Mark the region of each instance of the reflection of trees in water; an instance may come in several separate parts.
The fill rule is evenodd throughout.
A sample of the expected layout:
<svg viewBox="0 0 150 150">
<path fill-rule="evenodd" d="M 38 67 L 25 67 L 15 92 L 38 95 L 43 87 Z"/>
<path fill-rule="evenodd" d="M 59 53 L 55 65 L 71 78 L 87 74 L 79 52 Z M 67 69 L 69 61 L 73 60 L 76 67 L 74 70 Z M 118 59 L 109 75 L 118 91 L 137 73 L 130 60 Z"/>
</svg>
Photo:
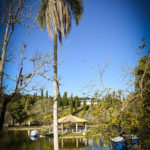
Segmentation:
<svg viewBox="0 0 150 150">
<path fill-rule="evenodd" d="M 87 147 L 87 145 L 84 141 L 84 140 L 80 138 L 81 139 L 75 138 L 77 139 L 61 139 L 59 140 L 60 148 L 62 150 L 72 149 L 73 150 L 78 150 L 79 148 L 83 148 Z"/>
<path fill-rule="evenodd" d="M 7 149 L 11 150 L 11 148 L 12 146 L 14 150 L 16 148 L 17 150 L 19 146 L 23 146 L 22 147 L 27 143 L 31 143 L 32 142 L 29 138 L 27 132 L 23 131 L 8 131 L 6 134 L 0 137 L 0 144 L 1 150 L 7 150 Z"/>
<path fill-rule="evenodd" d="M 31 140 L 29 136 L 27 131 L 10 131 L 2 137 L 0 139 L 0 150 L 15 150 L 19 149 L 24 150 L 53 150 L 53 138 L 47 137 L 42 138 L 38 138 L 35 140 Z M 80 138 L 76 139 L 59 139 L 59 144 L 60 150 L 82 150 L 100 150 L 104 149 L 104 141 L 101 139 L 83 138 Z M 111 149 L 107 143 L 107 149 Z"/>
</svg>

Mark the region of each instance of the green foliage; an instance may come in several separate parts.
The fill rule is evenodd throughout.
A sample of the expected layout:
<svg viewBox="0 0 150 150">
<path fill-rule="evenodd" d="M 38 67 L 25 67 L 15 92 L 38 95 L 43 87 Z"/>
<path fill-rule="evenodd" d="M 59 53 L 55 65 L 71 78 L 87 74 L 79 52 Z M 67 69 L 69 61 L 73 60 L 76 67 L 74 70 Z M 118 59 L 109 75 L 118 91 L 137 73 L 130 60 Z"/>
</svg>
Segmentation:
<svg viewBox="0 0 150 150">
<path fill-rule="evenodd" d="M 48 89 L 46 92 L 46 98 L 48 98 Z"/>
<path fill-rule="evenodd" d="M 93 116 L 96 116 L 96 120 L 98 120 L 98 124 L 96 128 L 97 132 L 102 136 L 104 136 L 108 138 L 118 136 L 124 136 L 129 134 L 130 133 L 135 134 L 137 130 L 139 124 L 137 120 L 137 112 L 135 111 L 135 107 L 130 106 L 126 111 L 122 111 L 121 109 L 123 105 L 122 101 L 116 97 L 111 97 L 110 95 L 106 95 L 104 99 L 97 104 L 97 105 L 92 107 L 92 110 Z"/>
<path fill-rule="evenodd" d="M 83 0 L 73 0 L 58 1 L 60 2 L 56 1 L 52 0 L 53 1 L 45 0 L 41 0 L 41 4 L 38 10 L 37 20 L 40 27 L 44 30 L 45 30 L 45 26 L 47 28 L 51 38 L 53 38 L 52 31 L 56 31 L 59 38 L 59 40 L 62 44 L 62 35 L 64 34 L 66 38 L 67 37 L 71 27 L 72 19 L 73 17 L 75 20 L 77 25 L 78 25 L 82 15 L 83 11 Z M 51 9 L 49 9 L 49 4 L 51 5 Z M 59 7 L 56 6 L 59 4 Z M 63 9 L 64 11 L 60 10 Z M 53 26 L 53 30 L 52 28 Z"/>
<path fill-rule="evenodd" d="M 41 89 L 41 99 L 43 99 L 43 89 Z"/>
<path fill-rule="evenodd" d="M 44 116 L 43 120 L 44 122 L 48 122 L 52 120 L 53 119 L 53 115 L 51 114 L 47 114 L 49 115 Z"/>
<path fill-rule="evenodd" d="M 143 56 L 139 62 L 137 67 L 135 69 L 135 78 L 136 76 L 135 80 L 136 78 L 135 83 L 135 87 L 137 92 L 141 92 L 146 95 L 149 94 L 148 89 L 150 85 L 150 56 Z"/>
<path fill-rule="evenodd" d="M 117 96 L 116 95 L 115 91 L 113 91 L 113 97 Z"/>
<path fill-rule="evenodd" d="M 75 111 L 77 114 L 78 110 L 78 97 L 76 95 L 75 100 Z"/>
<path fill-rule="evenodd" d="M 33 103 L 37 101 L 37 93 L 34 93 L 33 98 Z"/>
<path fill-rule="evenodd" d="M 30 114 L 28 111 L 28 119 L 29 117 L 31 122 L 35 122 L 39 121 L 37 122 L 42 123 L 49 121 L 50 121 L 52 120 L 48 120 L 49 116 L 51 116 L 53 111 L 52 107 L 53 101 L 49 99 L 44 99 L 44 101 L 40 99 L 39 100 L 35 102 L 35 104 L 31 107 L 30 112 Z"/>
<path fill-rule="evenodd" d="M 70 113 L 73 114 L 73 95 L 72 93 L 70 100 Z"/>
<path fill-rule="evenodd" d="M 146 148 L 150 148 L 150 89 L 150 56 L 143 56 L 139 62 L 137 67 L 135 69 L 135 85 L 136 93 L 139 94 L 138 98 L 141 103 L 140 108 L 141 112 L 139 116 L 139 124 L 140 124 L 139 128 L 138 135 L 142 140 L 141 144 L 142 143 L 144 143 L 143 146 L 144 144 L 143 148 L 148 149 Z"/>
<path fill-rule="evenodd" d="M 11 112 L 11 118 L 9 115 L 6 119 L 7 119 L 7 123 L 12 123 L 12 119 L 13 117 L 14 123 L 28 123 L 30 120 L 31 124 L 34 123 L 46 124 L 52 121 L 53 105 L 53 98 L 51 97 L 48 99 L 41 100 L 41 96 L 37 96 L 37 100 L 35 102 L 34 98 L 36 94 L 32 95 L 34 96 L 30 95 L 20 96 L 23 100 L 21 100 L 22 102 L 18 104 L 18 99 L 14 99 L 12 103 L 11 101 L 9 105 L 7 111 L 9 112 L 8 114 L 10 115 Z M 72 98 L 72 114 L 74 109 L 73 106 L 74 104 L 73 95 L 71 99 L 70 97 L 69 106 L 70 107 L 65 107 L 62 111 L 60 106 L 59 108 L 58 106 L 58 118 L 63 117 L 70 114 L 71 112 L 71 107 L 70 109 L 71 103 L 70 104 Z M 83 106 L 79 106 L 81 107 L 78 107 L 78 111 L 76 114 L 77 116 L 82 118 L 84 114 Z M 18 113 L 18 109 L 19 110 L 24 113 L 25 113 L 25 118 L 22 113 Z M 19 105 L 23 106 L 21 110 L 19 106 Z M 20 122 L 18 121 L 21 120 Z M 18 119 L 19 118 L 21 119 Z"/>
<path fill-rule="evenodd" d="M 59 92 L 57 96 L 57 102 L 59 108 L 61 105 L 61 96 Z"/>
<path fill-rule="evenodd" d="M 137 135 L 139 138 L 139 148 L 144 150 L 146 149 L 150 149 L 150 89 L 150 57 L 148 54 L 147 56 L 143 56 L 139 61 L 137 66 L 134 71 L 135 79 L 134 86 L 135 84 L 135 91 L 128 94 L 126 97 L 122 95 L 122 91 L 118 90 L 118 96 L 114 91 L 111 97 L 110 93 L 104 97 L 98 104 L 93 106 L 92 109 L 92 113 L 94 117 L 95 115 L 95 120 L 98 123 L 92 130 L 101 136 L 109 138 L 117 136 L 122 136 L 129 140 L 131 134 L 132 135 Z M 150 53 L 149 48 L 147 51 L 146 48 L 146 44 L 145 39 L 142 39 L 143 45 L 139 47 L 142 52 L 142 54 Z"/>
<path fill-rule="evenodd" d="M 50 101 L 53 101 L 53 97 L 51 96 L 49 96 Z"/>
<path fill-rule="evenodd" d="M 72 13 L 73 16 L 76 22 L 76 24 L 80 24 L 79 23 L 81 19 L 81 17 L 83 13 L 83 2 L 85 1 L 81 0 L 72 0 L 74 1 L 70 0 L 66 0 L 66 1 L 70 6 Z"/>
<path fill-rule="evenodd" d="M 63 99 L 63 107 L 68 105 L 68 103 L 67 92 L 64 92 Z"/>
<path fill-rule="evenodd" d="M 83 102 L 84 112 L 87 110 L 86 100 L 85 97 Z"/>
<path fill-rule="evenodd" d="M 37 20 L 40 27 L 45 31 L 46 17 L 46 9 L 48 5 L 48 0 L 41 0 L 41 4 L 38 11 Z"/>
<path fill-rule="evenodd" d="M 22 95 L 16 95 L 18 96 L 14 97 L 14 99 L 10 102 L 8 106 L 8 110 L 13 120 L 13 123 L 21 123 L 26 119 L 27 115 L 27 113 L 25 109 L 26 104 L 26 100 L 25 97 L 20 96 Z"/>
</svg>

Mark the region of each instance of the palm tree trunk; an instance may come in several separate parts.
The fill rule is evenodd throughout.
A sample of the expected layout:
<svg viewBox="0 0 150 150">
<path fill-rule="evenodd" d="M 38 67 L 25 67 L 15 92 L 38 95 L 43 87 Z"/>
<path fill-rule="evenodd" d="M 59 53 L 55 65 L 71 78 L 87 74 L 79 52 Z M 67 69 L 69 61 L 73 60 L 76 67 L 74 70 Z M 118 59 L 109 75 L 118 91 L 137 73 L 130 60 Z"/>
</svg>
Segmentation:
<svg viewBox="0 0 150 150">
<path fill-rule="evenodd" d="M 54 60 L 53 64 L 54 62 L 53 67 L 54 72 L 53 75 L 53 125 L 54 141 L 54 150 L 59 150 L 58 137 L 58 123 L 57 108 L 57 91 L 58 87 L 57 80 L 57 35 L 58 34 L 54 33 Z"/>
</svg>

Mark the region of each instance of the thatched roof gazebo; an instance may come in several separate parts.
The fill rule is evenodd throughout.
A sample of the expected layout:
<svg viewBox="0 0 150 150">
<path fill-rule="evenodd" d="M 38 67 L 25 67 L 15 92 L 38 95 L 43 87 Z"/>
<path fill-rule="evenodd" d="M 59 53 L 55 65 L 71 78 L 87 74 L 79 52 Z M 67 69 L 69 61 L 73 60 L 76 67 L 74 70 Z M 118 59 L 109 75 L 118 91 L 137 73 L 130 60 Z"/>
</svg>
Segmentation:
<svg viewBox="0 0 150 150">
<path fill-rule="evenodd" d="M 62 125 L 62 134 L 63 132 L 63 125 L 66 124 L 71 123 L 75 123 L 76 125 L 76 132 L 78 132 L 78 123 L 84 123 L 85 125 L 85 130 L 86 132 L 86 128 L 88 120 L 83 119 L 72 115 L 68 115 L 64 117 L 63 117 L 59 119 L 58 118 L 58 123 Z"/>
</svg>

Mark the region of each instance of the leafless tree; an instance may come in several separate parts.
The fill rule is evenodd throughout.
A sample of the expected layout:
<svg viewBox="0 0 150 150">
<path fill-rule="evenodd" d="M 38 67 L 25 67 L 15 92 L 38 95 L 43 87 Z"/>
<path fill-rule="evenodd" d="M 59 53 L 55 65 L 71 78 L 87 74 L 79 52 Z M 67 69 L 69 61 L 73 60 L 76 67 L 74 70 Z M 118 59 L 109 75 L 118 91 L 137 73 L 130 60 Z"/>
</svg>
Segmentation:
<svg viewBox="0 0 150 150">
<path fill-rule="evenodd" d="M 23 44 L 23 49 L 21 50 L 20 67 L 18 72 L 18 76 L 16 77 L 11 76 L 7 74 L 5 74 L 3 75 L 8 77 L 7 78 L 12 80 L 15 83 L 12 85 L 15 85 L 14 90 L 12 90 L 8 95 L 8 91 L 6 90 L 5 92 L 5 89 L 2 95 L 1 95 L 0 99 L 2 103 L 1 113 L 0 120 L 0 131 L 2 131 L 3 127 L 5 114 L 7 107 L 7 105 L 17 94 L 25 91 L 27 87 L 31 82 L 34 76 L 39 74 L 43 76 L 45 76 L 44 74 L 48 72 L 52 69 L 53 66 L 51 61 L 51 57 L 48 55 L 43 56 L 39 55 L 34 55 L 34 57 L 30 58 L 24 57 L 24 52 L 26 48 L 26 44 Z M 26 61 L 30 61 L 28 62 L 32 63 L 33 69 L 29 73 L 25 74 L 23 71 L 25 68 L 24 62 Z M 2 85 L 5 86 L 5 84 Z"/>
<path fill-rule="evenodd" d="M 136 51 L 136 54 L 140 56 L 142 58 L 144 56 L 146 56 L 145 65 L 143 69 L 143 74 L 141 76 L 139 82 L 138 80 L 139 84 L 139 88 L 137 92 L 131 92 L 127 90 L 125 91 L 129 93 L 129 95 L 126 100 L 126 101 L 123 102 L 123 107 L 122 105 L 121 111 L 123 111 L 133 102 L 138 98 L 142 98 L 143 97 L 143 93 L 145 89 L 143 85 L 144 85 L 144 79 L 146 75 L 146 74 L 149 70 L 150 62 L 150 56 L 149 58 L 150 52 L 150 48 L 149 50 L 146 46 L 146 39 L 144 38 L 142 38 L 142 45 L 140 45 Z M 132 76 L 130 75 L 134 76 L 134 72 L 126 70 L 125 73 L 128 76 Z M 133 85 L 133 80 L 132 83 Z M 135 78 L 134 79 L 135 81 Z M 150 90 L 149 91 L 150 93 Z"/>
<path fill-rule="evenodd" d="M 108 93 L 112 90 L 114 89 L 112 88 L 110 88 L 106 87 L 104 83 L 103 82 L 103 78 L 104 74 L 110 63 L 111 62 L 110 59 L 102 66 L 100 64 L 94 65 L 92 65 L 88 63 L 84 60 L 84 62 L 94 69 L 95 69 L 98 74 L 98 82 L 94 80 L 89 81 L 89 83 L 85 83 L 84 87 L 83 85 L 83 90 L 85 89 L 89 89 L 88 90 L 87 96 L 88 95 L 96 88 L 94 87 L 102 88 L 100 93 L 98 92 L 96 92 L 97 96 L 99 97 L 106 93 Z"/>
<path fill-rule="evenodd" d="M 0 25 L 4 27 L 5 29 L 4 38 L 2 35 L 3 39 L 1 42 L 2 48 L 2 52 L 0 55 L 0 95 L 4 94 L 3 93 L 3 82 L 4 68 L 6 59 L 6 55 L 8 47 L 8 46 L 11 36 L 15 29 L 15 25 L 18 24 L 19 24 L 23 25 L 27 27 L 31 27 L 34 23 L 35 21 L 31 20 L 33 21 L 29 20 L 34 17 L 33 13 L 31 13 L 32 11 L 32 5 L 31 7 L 27 6 L 25 6 L 25 0 L 4 0 L 0 1 L 0 3 L 1 7 L 2 5 L 0 12 Z M 29 22 L 29 24 L 25 23 L 28 22 Z"/>
</svg>

